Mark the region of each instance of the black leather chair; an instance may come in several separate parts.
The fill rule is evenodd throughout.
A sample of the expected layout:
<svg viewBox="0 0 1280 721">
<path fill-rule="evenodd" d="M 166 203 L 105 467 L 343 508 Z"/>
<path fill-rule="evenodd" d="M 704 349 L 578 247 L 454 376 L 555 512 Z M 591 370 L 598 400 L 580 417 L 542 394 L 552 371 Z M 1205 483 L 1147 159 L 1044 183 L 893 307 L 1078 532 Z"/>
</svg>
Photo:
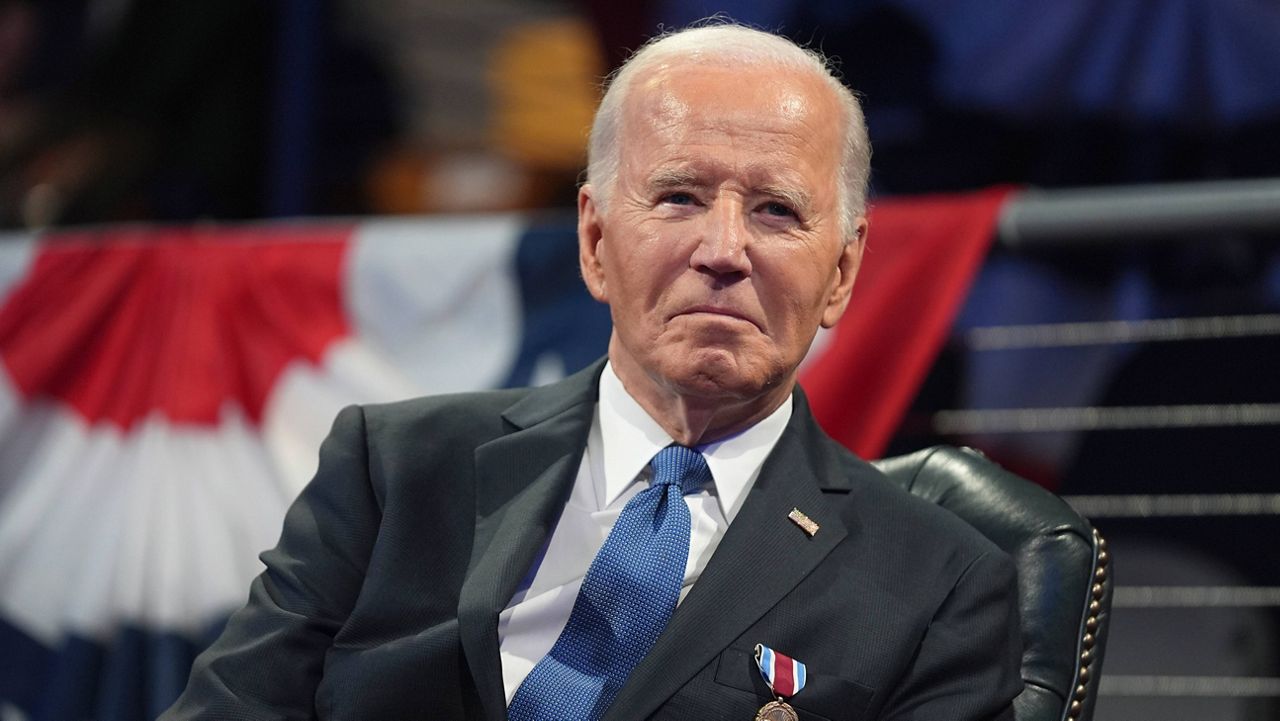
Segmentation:
<svg viewBox="0 0 1280 721">
<path fill-rule="evenodd" d="M 1025 687 L 1014 703 L 1017 721 L 1088 721 L 1092 716 L 1108 627 L 1112 585 L 1106 543 L 1089 523 L 1056 495 L 999 467 L 972 449 L 937 447 L 875 462 L 881 471 L 915 495 L 931 500 L 966 520 L 1014 558 L 1018 571 L 1018 589 L 1024 647 L 1021 669 Z"/>
</svg>

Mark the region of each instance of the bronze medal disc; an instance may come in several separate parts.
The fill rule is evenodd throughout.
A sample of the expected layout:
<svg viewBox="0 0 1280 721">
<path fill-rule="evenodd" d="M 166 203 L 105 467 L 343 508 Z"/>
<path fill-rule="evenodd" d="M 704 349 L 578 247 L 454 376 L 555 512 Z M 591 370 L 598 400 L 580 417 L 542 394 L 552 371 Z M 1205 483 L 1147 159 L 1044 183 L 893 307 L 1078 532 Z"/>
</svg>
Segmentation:
<svg viewBox="0 0 1280 721">
<path fill-rule="evenodd" d="M 800 721 L 797 712 L 788 704 L 782 701 L 771 701 L 759 709 L 756 716 L 755 721 Z"/>
</svg>

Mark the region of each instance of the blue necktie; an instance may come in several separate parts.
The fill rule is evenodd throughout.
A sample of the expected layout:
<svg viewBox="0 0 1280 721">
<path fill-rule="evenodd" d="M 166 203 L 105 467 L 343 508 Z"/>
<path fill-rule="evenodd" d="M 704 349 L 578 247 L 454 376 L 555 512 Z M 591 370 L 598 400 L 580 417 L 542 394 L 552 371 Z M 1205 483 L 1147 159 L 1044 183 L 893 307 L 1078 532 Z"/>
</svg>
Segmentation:
<svg viewBox="0 0 1280 721">
<path fill-rule="evenodd" d="M 696 491 L 712 477 L 702 454 L 690 448 L 674 445 L 664 448 L 651 460 L 651 486 L 628 501 L 586 574 L 564 630 L 551 649 L 520 685 L 507 710 L 510 721 L 559 721 L 600 719 L 633 669 L 650 650 L 676 608 L 688 556 L 691 522 L 682 494 Z"/>
</svg>

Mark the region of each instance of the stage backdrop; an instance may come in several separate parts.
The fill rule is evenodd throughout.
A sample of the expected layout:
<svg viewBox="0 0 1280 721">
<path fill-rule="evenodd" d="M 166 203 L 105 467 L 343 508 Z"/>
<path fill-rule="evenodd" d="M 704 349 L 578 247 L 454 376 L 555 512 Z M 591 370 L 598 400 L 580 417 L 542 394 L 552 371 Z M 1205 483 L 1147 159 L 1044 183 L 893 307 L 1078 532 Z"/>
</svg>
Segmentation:
<svg viewBox="0 0 1280 721">
<path fill-rule="evenodd" d="M 274 544 L 285 509 L 315 469 L 317 446 L 343 405 L 450 391 L 551 382 L 603 354 L 609 331 L 608 309 L 591 301 L 578 279 L 573 219 L 562 217 L 475 217 L 168 227 L 126 226 L 8 238 L 0 243 L 0 719 L 152 719 L 181 691 L 192 659 L 244 599 L 261 551 Z M 870 240 L 850 312 L 837 329 L 820 335 L 801 373 L 818 418 L 832 435 L 862 455 L 875 456 L 886 443 L 928 369 L 990 241 L 1003 190 L 977 194 L 879 203 L 872 213 Z"/>
</svg>

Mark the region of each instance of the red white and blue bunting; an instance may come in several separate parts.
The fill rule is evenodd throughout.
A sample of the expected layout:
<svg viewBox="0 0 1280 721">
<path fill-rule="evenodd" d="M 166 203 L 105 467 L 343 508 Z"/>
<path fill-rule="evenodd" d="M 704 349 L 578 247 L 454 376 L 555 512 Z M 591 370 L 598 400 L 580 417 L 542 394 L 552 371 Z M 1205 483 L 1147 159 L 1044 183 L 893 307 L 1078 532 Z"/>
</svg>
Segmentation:
<svg viewBox="0 0 1280 721">
<path fill-rule="evenodd" d="M 245 601 L 249 581 L 261 568 L 256 555 L 275 543 L 285 509 L 314 470 L 318 445 L 341 406 L 431 393 L 547 382 L 584 366 L 604 352 L 609 332 L 608 309 L 592 301 L 580 285 L 572 219 L 534 223 L 517 215 L 422 220 L 175 227 L 131 226 L 0 239 L 0 719 L 152 719 L 177 696 L 193 656 L 215 635 L 227 614 Z M 819 339 L 801 372 L 815 412 L 834 437 L 867 456 L 880 452 L 917 389 L 986 250 L 1003 192 L 882 204 L 872 214 L 871 243 L 846 321 Z"/>
</svg>

